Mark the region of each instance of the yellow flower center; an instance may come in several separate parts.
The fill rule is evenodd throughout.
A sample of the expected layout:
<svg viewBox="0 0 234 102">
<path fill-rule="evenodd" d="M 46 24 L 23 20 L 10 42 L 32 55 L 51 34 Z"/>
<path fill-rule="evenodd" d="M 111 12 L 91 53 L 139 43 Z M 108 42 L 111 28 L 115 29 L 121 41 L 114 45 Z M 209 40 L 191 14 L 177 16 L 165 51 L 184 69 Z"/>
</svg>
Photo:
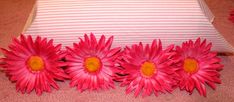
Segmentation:
<svg viewBox="0 0 234 102">
<path fill-rule="evenodd" d="M 43 69 L 44 67 L 44 62 L 42 58 L 38 56 L 32 56 L 28 59 L 27 63 L 29 68 L 33 71 L 39 71 Z"/>
<path fill-rule="evenodd" d="M 183 68 L 185 72 L 190 73 L 194 73 L 198 71 L 199 65 L 198 67 L 198 62 L 194 59 L 190 58 L 186 58 L 184 61 Z"/>
<path fill-rule="evenodd" d="M 144 62 L 141 66 L 141 74 L 146 77 L 151 77 L 155 74 L 156 70 L 156 65 L 154 63 L 146 61 L 147 62 Z"/>
<path fill-rule="evenodd" d="M 87 71 L 91 73 L 95 72 L 99 70 L 101 66 L 101 62 L 99 58 L 95 57 L 89 57 L 85 59 L 84 64 L 85 67 Z"/>
</svg>

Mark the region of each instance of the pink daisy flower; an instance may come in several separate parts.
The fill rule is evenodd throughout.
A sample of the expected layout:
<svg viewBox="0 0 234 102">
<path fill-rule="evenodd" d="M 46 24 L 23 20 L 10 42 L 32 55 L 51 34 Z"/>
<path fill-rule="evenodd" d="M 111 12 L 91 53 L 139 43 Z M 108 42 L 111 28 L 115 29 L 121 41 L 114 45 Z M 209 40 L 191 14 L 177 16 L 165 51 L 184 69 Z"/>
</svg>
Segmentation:
<svg viewBox="0 0 234 102">
<path fill-rule="evenodd" d="M 61 56 L 60 52 L 61 44 L 56 46 L 53 45 L 53 40 L 49 40 L 48 42 L 46 38 L 37 37 L 35 41 L 33 41 L 31 36 L 27 36 L 21 35 L 19 40 L 15 38 L 13 40 L 12 44 L 9 45 L 9 50 L 3 49 L 2 50 L 2 51 L 5 56 L 6 57 L 2 59 L 4 63 L 4 70 L 11 81 L 16 82 L 16 87 L 17 91 L 21 91 L 23 93 L 27 92 L 28 93 L 35 89 L 35 90 L 38 95 L 42 94 L 43 91 L 50 92 L 51 90 L 50 86 L 54 87 L 55 89 L 59 88 L 55 81 L 55 79 L 59 80 L 63 80 L 67 77 L 63 70 L 59 67 L 64 64 L 63 63 L 59 61 Z"/>
<path fill-rule="evenodd" d="M 172 52 L 174 45 L 169 46 L 167 49 L 163 50 L 162 49 L 161 41 L 159 39 L 158 44 L 156 40 L 155 39 L 150 46 L 148 43 L 145 47 L 144 47 L 142 43 L 132 45 L 132 47 L 126 47 L 123 53 L 123 59 L 121 63 L 121 65 L 123 68 L 121 74 L 126 75 L 122 77 L 122 81 L 121 86 L 127 86 L 126 90 L 126 94 L 131 93 L 129 92 L 135 91 L 134 95 L 135 95 L 136 98 L 142 91 L 142 96 L 150 95 L 153 93 L 157 96 L 159 91 L 160 92 L 165 93 L 165 92 L 169 92 L 173 91 L 173 87 L 176 84 L 174 80 L 175 76 L 174 72 L 171 67 L 172 62 L 174 61 L 172 59 L 176 52 Z"/>
<path fill-rule="evenodd" d="M 181 90 L 187 90 L 191 95 L 195 87 L 201 95 L 206 97 L 206 91 L 205 84 L 209 85 L 210 87 L 214 89 L 216 88 L 215 83 L 216 83 L 220 84 L 221 82 L 219 78 L 220 74 L 217 72 L 221 70 L 223 66 L 220 62 L 220 58 L 218 58 L 216 53 L 210 51 L 212 45 L 211 43 L 207 44 L 205 39 L 202 43 L 199 37 L 195 42 L 195 43 L 191 40 L 187 41 L 189 42 L 184 42 L 181 47 L 179 46 L 176 47 L 176 51 L 178 54 L 178 58 L 180 59 L 177 64 L 176 71 L 176 73 L 180 76 L 178 85 Z"/>
<path fill-rule="evenodd" d="M 112 42 L 113 40 L 113 36 L 111 36 L 106 42 L 106 38 L 103 34 L 98 42 L 95 37 L 91 32 L 90 37 L 90 39 L 85 33 L 84 38 L 84 40 L 80 38 L 80 42 L 78 44 L 74 42 L 74 48 L 71 48 L 67 47 L 67 50 L 68 54 L 66 57 L 68 67 L 65 71 L 68 73 L 71 78 L 70 86 L 74 87 L 75 85 L 80 92 L 81 92 L 87 89 L 89 90 L 93 90 L 104 89 L 114 88 L 114 83 L 113 78 L 114 80 L 116 70 L 115 63 L 116 60 L 119 55 L 121 48 L 119 47 L 111 49 Z"/>
</svg>

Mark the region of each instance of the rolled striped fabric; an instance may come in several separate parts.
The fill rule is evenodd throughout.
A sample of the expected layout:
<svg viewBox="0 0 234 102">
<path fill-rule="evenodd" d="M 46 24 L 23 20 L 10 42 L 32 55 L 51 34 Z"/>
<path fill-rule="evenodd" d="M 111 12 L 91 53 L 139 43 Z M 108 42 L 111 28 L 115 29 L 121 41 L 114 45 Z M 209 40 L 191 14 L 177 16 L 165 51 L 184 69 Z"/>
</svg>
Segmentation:
<svg viewBox="0 0 234 102">
<path fill-rule="evenodd" d="M 195 40 L 198 37 L 205 38 L 212 42 L 214 46 L 212 50 L 223 52 L 233 52 L 234 48 L 229 44 L 225 40 L 216 30 L 210 22 L 213 17 L 204 3 L 199 0 L 39 0 L 38 3 L 37 14 L 36 18 L 31 26 L 25 33 L 34 36 L 39 35 L 44 37 L 53 38 L 55 41 L 55 43 L 61 43 L 65 46 L 69 46 L 74 43 L 78 41 L 77 37 L 82 37 L 84 33 L 88 33 L 92 32 L 98 37 L 103 34 L 107 36 L 115 35 L 114 46 L 123 46 L 132 44 L 140 42 L 146 43 L 150 43 L 154 39 L 161 39 L 164 46 L 174 43 L 174 44 L 179 45 L 184 41 L 191 39 Z"/>
<path fill-rule="evenodd" d="M 213 22 L 215 18 L 215 17 L 212 13 L 208 6 L 205 2 L 204 0 L 198 0 L 198 2 L 203 12 L 210 22 Z"/>
</svg>

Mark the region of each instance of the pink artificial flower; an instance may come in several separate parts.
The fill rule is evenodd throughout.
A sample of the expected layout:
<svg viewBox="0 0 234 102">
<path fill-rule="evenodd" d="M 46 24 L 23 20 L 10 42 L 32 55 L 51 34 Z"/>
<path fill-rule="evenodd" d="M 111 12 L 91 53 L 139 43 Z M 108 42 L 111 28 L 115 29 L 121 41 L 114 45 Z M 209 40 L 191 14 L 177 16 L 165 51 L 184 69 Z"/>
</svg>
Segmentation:
<svg viewBox="0 0 234 102">
<path fill-rule="evenodd" d="M 46 38 L 37 37 L 35 41 L 33 41 L 31 36 L 27 36 L 21 35 L 19 40 L 15 38 L 13 40 L 12 44 L 9 45 L 9 50 L 3 49 L 2 47 L 2 51 L 5 56 L 6 57 L 2 59 L 4 63 L 4 70 L 9 78 L 12 82 L 16 82 L 16 87 L 17 91 L 21 91 L 23 93 L 27 92 L 28 93 L 35 89 L 36 93 L 39 95 L 41 95 L 43 91 L 50 92 L 51 90 L 50 86 L 54 87 L 55 89 L 59 89 L 58 85 L 56 84 L 55 79 L 59 80 L 63 80 L 68 77 L 60 67 L 63 63 L 59 61 L 61 56 L 60 52 L 61 44 L 56 46 L 53 45 L 53 40 L 49 40 L 48 42 Z"/>
<path fill-rule="evenodd" d="M 215 83 L 216 83 L 220 84 L 221 82 L 219 78 L 220 76 L 219 72 L 223 67 L 223 65 L 219 63 L 221 60 L 217 56 L 216 52 L 211 52 L 210 50 L 212 46 L 212 43 L 206 44 L 206 40 L 205 39 L 202 43 L 199 37 L 194 43 L 192 40 L 183 43 L 181 47 L 179 46 L 176 47 L 176 52 L 178 53 L 178 57 L 180 60 L 178 61 L 175 69 L 179 76 L 180 76 L 178 85 L 181 90 L 187 90 L 191 95 L 195 87 L 201 95 L 206 97 L 206 91 L 205 84 L 209 85 L 210 87 L 214 89 L 216 88 Z"/>
<path fill-rule="evenodd" d="M 126 47 L 123 53 L 123 59 L 121 63 L 120 64 L 123 68 L 120 74 L 124 75 L 126 76 L 122 76 L 122 81 L 121 86 L 127 86 L 126 90 L 126 94 L 131 93 L 129 92 L 135 91 L 134 94 L 136 98 L 140 93 L 142 90 L 142 96 L 150 95 L 153 93 L 157 96 L 159 91 L 163 93 L 168 92 L 172 92 L 176 83 L 174 78 L 176 78 L 175 75 L 174 70 L 170 67 L 173 62 L 172 58 L 176 53 L 172 51 L 174 47 L 174 45 L 169 46 L 167 49 L 163 50 L 162 51 L 162 47 L 161 40 L 155 41 L 157 40 L 154 40 L 151 45 L 147 44 L 144 47 L 142 43 L 132 45 L 132 47 Z"/>
<path fill-rule="evenodd" d="M 229 20 L 234 23 L 234 11 L 233 9 L 230 13 Z"/>
<path fill-rule="evenodd" d="M 78 44 L 74 42 L 73 48 L 71 48 L 67 47 L 67 50 L 68 54 L 66 57 L 68 67 L 65 71 L 68 73 L 71 78 L 70 86 L 74 87 L 75 85 L 80 92 L 81 92 L 87 89 L 89 90 L 93 90 L 104 89 L 114 88 L 114 82 L 113 80 L 115 76 L 116 70 L 115 62 L 118 56 L 121 49 L 120 47 L 115 48 L 111 48 L 112 43 L 113 39 L 112 35 L 106 42 L 106 38 L 103 34 L 98 42 L 95 37 L 91 32 L 90 37 L 90 38 L 85 33 L 84 38 L 84 40 L 80 38 L 80 42 Z"/>
</svg>

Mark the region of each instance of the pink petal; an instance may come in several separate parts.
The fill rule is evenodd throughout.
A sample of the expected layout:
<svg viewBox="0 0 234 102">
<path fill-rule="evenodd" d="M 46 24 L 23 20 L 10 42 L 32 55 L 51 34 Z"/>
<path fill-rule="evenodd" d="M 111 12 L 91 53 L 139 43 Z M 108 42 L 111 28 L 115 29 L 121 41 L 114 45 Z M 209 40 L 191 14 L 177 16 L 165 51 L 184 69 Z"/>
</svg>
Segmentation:
<svg viewBox="0 0 234 102">
<path fill-rule="evenodd" d="M 108 51 L 111 47 L 114 37 L 112 35 L 107 41 L 105 45 L 106 49 L 108 49 Z"/>
<path fill-rule="evenodd" d="M 103 50 L 103 49 L 105 46 L 105 37 L 106 36 L 102 35 L 99 41 L 97 46 L 97 50 Z"/>
<path fill-rule="evenodd" d="M 121 49 L 121 47 L 117 47 L 117 48 L 112 49 L 108 52 L 107 57 L 110 57 L 114 55 L 120 51 Z"/>
<path fill-rule="evenodd" d="M 93 33 L 91 33 L 90 36 L 91 44 L 93 47 L 97 45 L 97 42 L 95 37 Z"/>
<path fill-rule="evenodd" d="M 90 41 L 88 35 L 86 33 L 84 36 L 85 42 L 88 44 L 86 45 L 90 45 Z"/>
<path fill-rule="evenodd" d="M 34 75 L 30 74 L 29 79 L 30 77 L 29 82 L 27 88 L 26 92 L 27 90 L 27 93 L 29 93 L 34 89 L 35 85 L 35 81 L 36 79 Z"/>
</svg>

